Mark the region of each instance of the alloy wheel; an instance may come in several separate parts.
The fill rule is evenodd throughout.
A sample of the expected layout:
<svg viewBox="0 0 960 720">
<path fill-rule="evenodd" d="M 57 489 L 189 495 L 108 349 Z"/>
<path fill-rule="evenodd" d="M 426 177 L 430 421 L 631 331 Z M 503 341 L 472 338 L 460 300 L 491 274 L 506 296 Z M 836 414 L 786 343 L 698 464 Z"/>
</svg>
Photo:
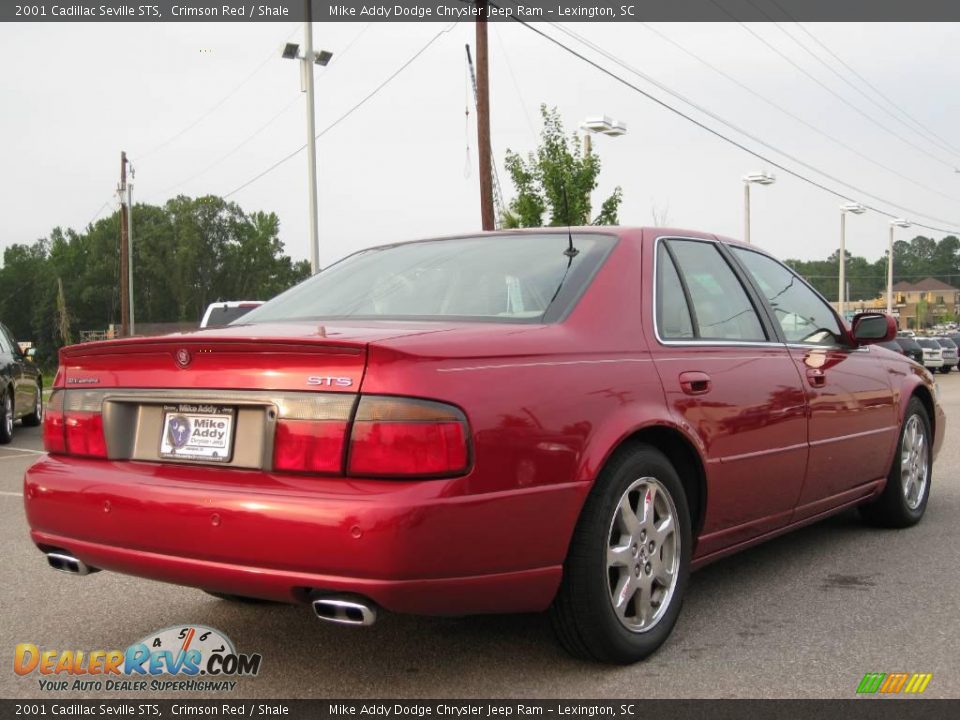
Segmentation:
<svg viewBox="0 0 960 720">
<path fill-rule="evenodd" d="M 622 495 L 609 526 L 606 563 L 609 598 L 615 613 L 622 625 L 632 632 L 647 632 L 659 622 L 669 606 L 676 588 L 681 553 L 676 506 L 670 494 L 662 483 L 653 477 L 644 477 L 634 481 Z"/>
<path fill-rule="evenodd" d="M 902 489 L 907 507 L 911 510 L 916 510 L 920 504 L 925 494 L 929 473 L 929 454 L 925 427 L 919 415 L 911 415 L 906 424 L 901 445 L 901 458 L 900 465 Z"/>
<path fill-rule="evenodd" d="M 3 398 L 3 418 L 4 426 L 7 436 L 12 435 L 14 422 L 12 401 L 9 393 L 4 393 Z"/>
</svg>

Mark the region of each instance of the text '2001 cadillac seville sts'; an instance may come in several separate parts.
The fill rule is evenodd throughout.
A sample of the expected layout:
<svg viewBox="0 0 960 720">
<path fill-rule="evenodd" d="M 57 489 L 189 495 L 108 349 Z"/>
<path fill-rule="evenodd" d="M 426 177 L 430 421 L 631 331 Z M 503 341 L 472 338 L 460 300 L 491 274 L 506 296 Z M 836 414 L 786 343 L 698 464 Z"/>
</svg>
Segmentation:
<svg viewBox="0 0 960 720">
<path fill-rule="evenodd" d="M 930 372 L 909 359 L 874 345 L 894 336 L 893 320 L 875 313 L 857 316 L 849 329 L 818 294 L 787 267 L 755 248 L 706 234 L 657 229 L 584 228 L 487 234 L 398 244 L 358 252 L 221 329 L 78 345 L 63 349 L 43 432 L 48 454 L 27 471 L 24 498 L 33 540 L 57 569 L 80 574 L 103 569 L 201 588 L 215 594 L 310 603 L 321 618 L 345 624 L 370 625 L 380 610 L 435 615 L 550 610 L 560 642 L 575 655 L 611 662 L 631 662 L 647 656 L 665 641 L 677 619 L 691 568 L 854 505 L 871 523 L 900 528 L 919 522 L 927 505 L 933 459 L 943 439 L 944 418 Z"/>
</svg>

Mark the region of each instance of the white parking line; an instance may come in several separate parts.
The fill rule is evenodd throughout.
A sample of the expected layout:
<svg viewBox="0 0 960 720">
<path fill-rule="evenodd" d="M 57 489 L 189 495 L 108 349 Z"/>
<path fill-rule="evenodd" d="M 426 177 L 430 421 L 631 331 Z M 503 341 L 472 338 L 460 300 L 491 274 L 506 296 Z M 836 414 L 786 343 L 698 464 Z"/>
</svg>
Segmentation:
<svg viewBox="0 0 960 720">
<path fill-rule="evenodd" d="M 22 498 L 22 493 L 13 492 L 1 491 L 0 492 L 0 496 L 18 497 Z"/>
<path fill-rule="evenodd" d="M 0 460 L 15 459 L 21 459 L 34 457 L 30 454 L 22 453 L 23 454 L 18 454 L 0 455 Z"/>
<path fill-rule="evenodd" d="M 44 454 L 46 451 L 35 450 L 27 448 L 15 447 L 2 448 L 2 450 L 12 452 L 24 453 L 31 454 Z"/>
</svg>

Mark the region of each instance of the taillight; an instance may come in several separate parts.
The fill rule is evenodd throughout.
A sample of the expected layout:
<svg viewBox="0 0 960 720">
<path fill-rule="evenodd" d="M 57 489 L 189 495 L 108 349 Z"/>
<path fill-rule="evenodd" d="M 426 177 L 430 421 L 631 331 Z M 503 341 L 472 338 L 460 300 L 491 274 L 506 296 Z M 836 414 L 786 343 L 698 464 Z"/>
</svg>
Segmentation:
<svg viewBox="0 0 960 720">
<path fill-rule="evenodd" d="M 47 452 L 57 454 L 66 453 L 66 445 L 63 406 L 63 399 L 64 391 L 55 388 L 46 404 L 43 425 L 43 444 Z"/>
<path fill-rule="evenodd" d="M 306 398 L 284 398 L 274 438 L 273 469 L 283 471 L 342 475 L 345 445 L 351 416 L 357 400 L 354 395 L 319 394 Z"/>
<path fill-rule="evenodd" d="M 335 420 L 320 421 L 298 420 L 280 420 L 277 424 L 274 446 L 274 459 L 273 466 L 275 470 L 337 474 L 341 474 L 348 422 Z"/>
<path fill-rule="evenodd" d="M 73 411 L 67 410 L 64 420 L 67 453 L 71 455 L 98 457 L 107 457 L 107 451 L 102 422 L 101 412 Z"/>
<path fill-rule="evenodd" d="M 465 472 L 469 463 L 467 424 L 464 415 L 457 408 L 437 402 L 391 397 L 363 396 L 360 401 L 351 432 L 347 474 L 357 476 L 426 477 L 452 476 Z"/>
<path fill-rule="evenodd" d="M 47 404 L 43 429 L 43 440 L 45 449 L 51 453 L 95 457 L 108 457 L 100 407 L 102 397 L 100 393 L 74 390 L 68 391 L 56 389 Z"/>
</svg>

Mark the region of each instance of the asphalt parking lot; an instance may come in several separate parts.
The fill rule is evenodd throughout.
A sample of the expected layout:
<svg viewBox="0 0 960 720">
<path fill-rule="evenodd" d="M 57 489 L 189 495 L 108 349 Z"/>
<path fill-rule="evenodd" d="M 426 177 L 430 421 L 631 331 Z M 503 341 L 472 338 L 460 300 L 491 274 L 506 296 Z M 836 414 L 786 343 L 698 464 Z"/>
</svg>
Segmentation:
<svg viewBox="0 0 960 720">
<path fill-rule="evenodd" d="M 41 693 L 36 679 L 15 676 L 11 662 L 16 642 L 32 642 L 46 649 L 120 649 L 153 631 L 180 623 L 198 623 L 218 628 L 231 638 L 239 651 L 263 653 L 261 675 L 242 680 L 232 697 L 531 697 L 647 698 L 652 697 L 851 697 L 864 672 L 933 672 L 925 697 L 960 697 L 960 423 L 960 373 L 937 377 L 948 418 L 947 438 L 935 467 L 930 503 L 923 523 L 906 531 L 886 531 L 864 527 L 852 511 L 714 564 L 694 575 L 681 619 L 668 643 L 648 662 L 625 668 L 592 665 L 569 659 L 554 641 L 547 618 L 539 615 L 442 619 L 385 616 L 371 629 L 338 628 L 320 623 L 307 608 L 271 604 L 240 605 L 211 598 L 200 591 L 105 572 L 86 577 L 71 577 L 51 570 L 29 540 L 20 497 L 22 474 L 41 451 L 40 430 L 17 427 L 14 444 L 0 448 L 0 540 L 2 544 L 0 636 L 0 697 L 98 697 L 97 693 Z"/>
</svg>

